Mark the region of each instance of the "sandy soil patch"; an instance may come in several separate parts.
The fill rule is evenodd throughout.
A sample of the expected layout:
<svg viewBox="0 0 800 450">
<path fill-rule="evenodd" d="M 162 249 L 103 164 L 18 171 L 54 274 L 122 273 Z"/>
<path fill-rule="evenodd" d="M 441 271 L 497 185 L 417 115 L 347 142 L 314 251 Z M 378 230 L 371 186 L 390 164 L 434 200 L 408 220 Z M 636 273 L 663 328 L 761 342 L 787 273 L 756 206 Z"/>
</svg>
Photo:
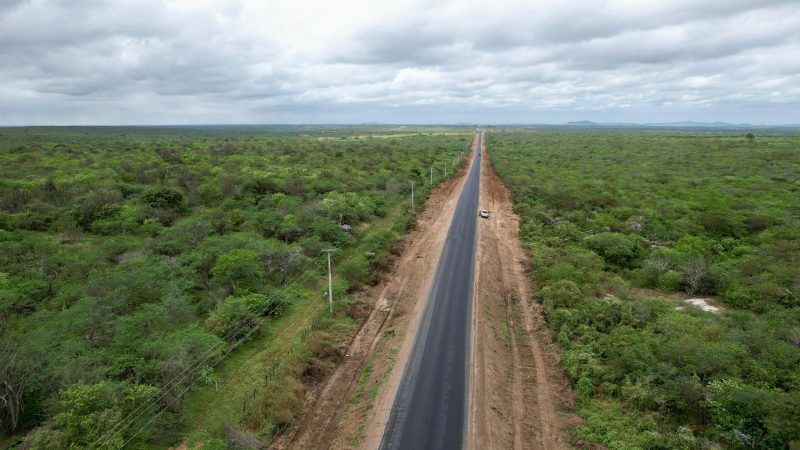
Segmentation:
<svg viewBox="0 0 800 450">
<path fill-rule="evenodd" d="M 701 298 L 691 298 L 683 300 L 686 303 L 693 306 L 698 307 L 704 311 L 716 313 L 722 312 L 722 308 L 713 304 L 711 299 Z"/>
<path fill-rule="evenodd" d="M 701 309 L 707 312 L 717 313 L 721 313 L 725 311 L 719 300 L 715 298 L 685 298 L 686 294 L 682 293 L 668 293 L 647 289 L 635 289 L 633 291 L 636 296 L 652 298 L 666 299 L 678 304 L 676 310 L 685 310 L 685 305 L 690 305 Z"/>
</svg>

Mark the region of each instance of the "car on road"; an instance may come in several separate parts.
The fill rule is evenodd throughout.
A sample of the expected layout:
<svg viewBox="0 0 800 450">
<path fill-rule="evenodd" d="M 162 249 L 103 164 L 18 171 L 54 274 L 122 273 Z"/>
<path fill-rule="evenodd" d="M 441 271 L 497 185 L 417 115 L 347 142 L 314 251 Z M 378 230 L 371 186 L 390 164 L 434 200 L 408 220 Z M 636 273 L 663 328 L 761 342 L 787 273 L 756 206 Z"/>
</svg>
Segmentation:
<svg viewBox="0 0 800 450">
<path fill-rule="evenodd" d="M 489 211 L 485 210 L 480 210 L 479 215 L 483 218 L 489 218 Z"/>
</svg>

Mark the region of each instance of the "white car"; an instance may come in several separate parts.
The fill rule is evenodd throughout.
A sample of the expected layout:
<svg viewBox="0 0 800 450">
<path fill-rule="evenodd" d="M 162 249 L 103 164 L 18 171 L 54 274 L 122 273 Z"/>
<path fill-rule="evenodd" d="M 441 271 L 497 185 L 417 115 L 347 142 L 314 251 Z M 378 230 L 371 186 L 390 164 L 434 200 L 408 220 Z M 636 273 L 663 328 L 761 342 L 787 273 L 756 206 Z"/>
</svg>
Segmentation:
<svg viewBox="0 0 800 450">
<path fill-rule="evenodd" d="M 489 211 L 485 210 L 481 210 L 479 213 L 480 217 L 485 218 L 489 218 Z"/>
</svg>

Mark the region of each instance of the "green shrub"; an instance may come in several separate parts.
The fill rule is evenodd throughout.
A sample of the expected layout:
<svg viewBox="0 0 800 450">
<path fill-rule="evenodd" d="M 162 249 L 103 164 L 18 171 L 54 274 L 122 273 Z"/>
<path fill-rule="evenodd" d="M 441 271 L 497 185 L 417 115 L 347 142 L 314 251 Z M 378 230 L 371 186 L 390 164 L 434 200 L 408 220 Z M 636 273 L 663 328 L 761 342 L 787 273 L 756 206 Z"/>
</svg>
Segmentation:
<svg viewBox="0 0 800 450">
<path fill-rule="evenodd" d="M 358 288 L 369 282 L 370 278 L 370 274 L 367 263 L 364 257 L 359 256 L 348 260 L 339 265 L 338 270 L 339 274 L 346 280 L 351 288 Z"/>
<path fill-rule="evenodd" d="M 765 230 L 771 227 L 776 222 L 773 218 L 766 216 L 751 216 L 745 219 L 744 218 L 744 223 L 747 228 L 749 232 L 754 233 L 760 232 Z"/>
<path fill-rule="evenodd" d="M 611 232 L 604 232 L 587 237 L 584 241 L 587 246 L 602 256 L 607 262 L 621 266 L 625 265 L 629 259 L 633 257 L 634 253 L 634 244 L 623 234 Z"/>
<path fill-rule="evenodd" d="M 715 438 L 734 447 L 748 447 L 775 448 L 766 441 L 766 428 L 764 422 L 768 413 L 766 409 L 767 404 L 776 397 L 777 392 L 753 387 L 736 380 L 722 379 L 711 382 L 708 386 L 707 394 L 703 402 L 703 408 L 708 413 L 710 423 L 709 434 Z"/>
<path fill-rule="evenodd" d="M 728 236 L 735 237 L 738 233 L 738 227 L 736 222 L 731 218 L 729 214 L 720 212 L 708 212 L 703 214 L 699 218 L 699 222 L 708 233 L 719 236 Z"/>
<path fill-rule="evenodd" d="M 658 277 L 658 288 L 666 292 L 677 292 L 681 290 L 683 279 L 682 275 L 678 272 L 674 270 L 669 270 Z"/>
<path fill-rule="evenodd" d="M 274 294 L 270 296 L 255 293 L 240 296 L 231 296 L 222 301 L 207 319 L 206 324 L 208 330 L 217 335 L 224 338 L 232 336 L 237 339 L 245 336 L 262 322 L 261 317 L 279 314 L 282 301 Z"/>
<path fill-rule="evenodd" d="M 581 290 L 573 281 L 567 280 L 560 280 L 543 288 L 540 293 L 544 304 L 548 311 L 552 311 L 559 308 L 567 308 L 574 307 L 583 297 Z"/>
<path fill-rule="evenodd" d="M 166 209 L 179 210 L 183 208 L 185 199 L 183 193 L 179 190 L 164 186 L 155 186 L 147 189 L 141 194 L 141 200 L 143 203 L 151 208 L 161 208 Z"/>
</svg>

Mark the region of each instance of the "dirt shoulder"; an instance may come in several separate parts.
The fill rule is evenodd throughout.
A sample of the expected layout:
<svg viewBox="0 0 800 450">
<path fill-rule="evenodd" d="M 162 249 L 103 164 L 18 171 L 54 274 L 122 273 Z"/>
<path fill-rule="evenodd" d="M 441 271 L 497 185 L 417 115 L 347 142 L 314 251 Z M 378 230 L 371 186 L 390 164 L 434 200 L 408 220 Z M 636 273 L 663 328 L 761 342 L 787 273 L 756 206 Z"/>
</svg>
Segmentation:
<svg viewBox="0 0 800 450">
<path fill-rule="evenodd" d="M 309 390 L 306 413 L 296 428 L 285 433 L 272 444 L 271 448 L 323 448 L 334 449 L 378 447 L 409 355 L 446 236 L 465 178 L 468 163 L 458 176 L 436 187 L 418 215 L 417 226 L 404 240 L 403 248 L 386 278 L 379 284 L 361 293 L 361 302 L 372 307 L 369 315 L 351 342 L 344 360 L 330 377 L 317 388 Z"/>
<path fill-rule="evenodd" d="M 569 448 L 567 429 L 579 423 L 580 419 L 569 411 L 574 402 L 566 376 L 562 372 L 558 350 L 550 336 L 540 306 L 532 298 L 533 286 L 527 274 L 529 259 L 519 239 L 519 220 L 513 211 L 509 191 L 493 168 L 488 154 L 484 149 L 481 170 L 480 208 L 491 211 L 490 218 L 479 221 L 472 337 L 472 363 L 467 447 L 471 449 L 509 448 L 520 449 L 552 449 Z"/>
</svg>

